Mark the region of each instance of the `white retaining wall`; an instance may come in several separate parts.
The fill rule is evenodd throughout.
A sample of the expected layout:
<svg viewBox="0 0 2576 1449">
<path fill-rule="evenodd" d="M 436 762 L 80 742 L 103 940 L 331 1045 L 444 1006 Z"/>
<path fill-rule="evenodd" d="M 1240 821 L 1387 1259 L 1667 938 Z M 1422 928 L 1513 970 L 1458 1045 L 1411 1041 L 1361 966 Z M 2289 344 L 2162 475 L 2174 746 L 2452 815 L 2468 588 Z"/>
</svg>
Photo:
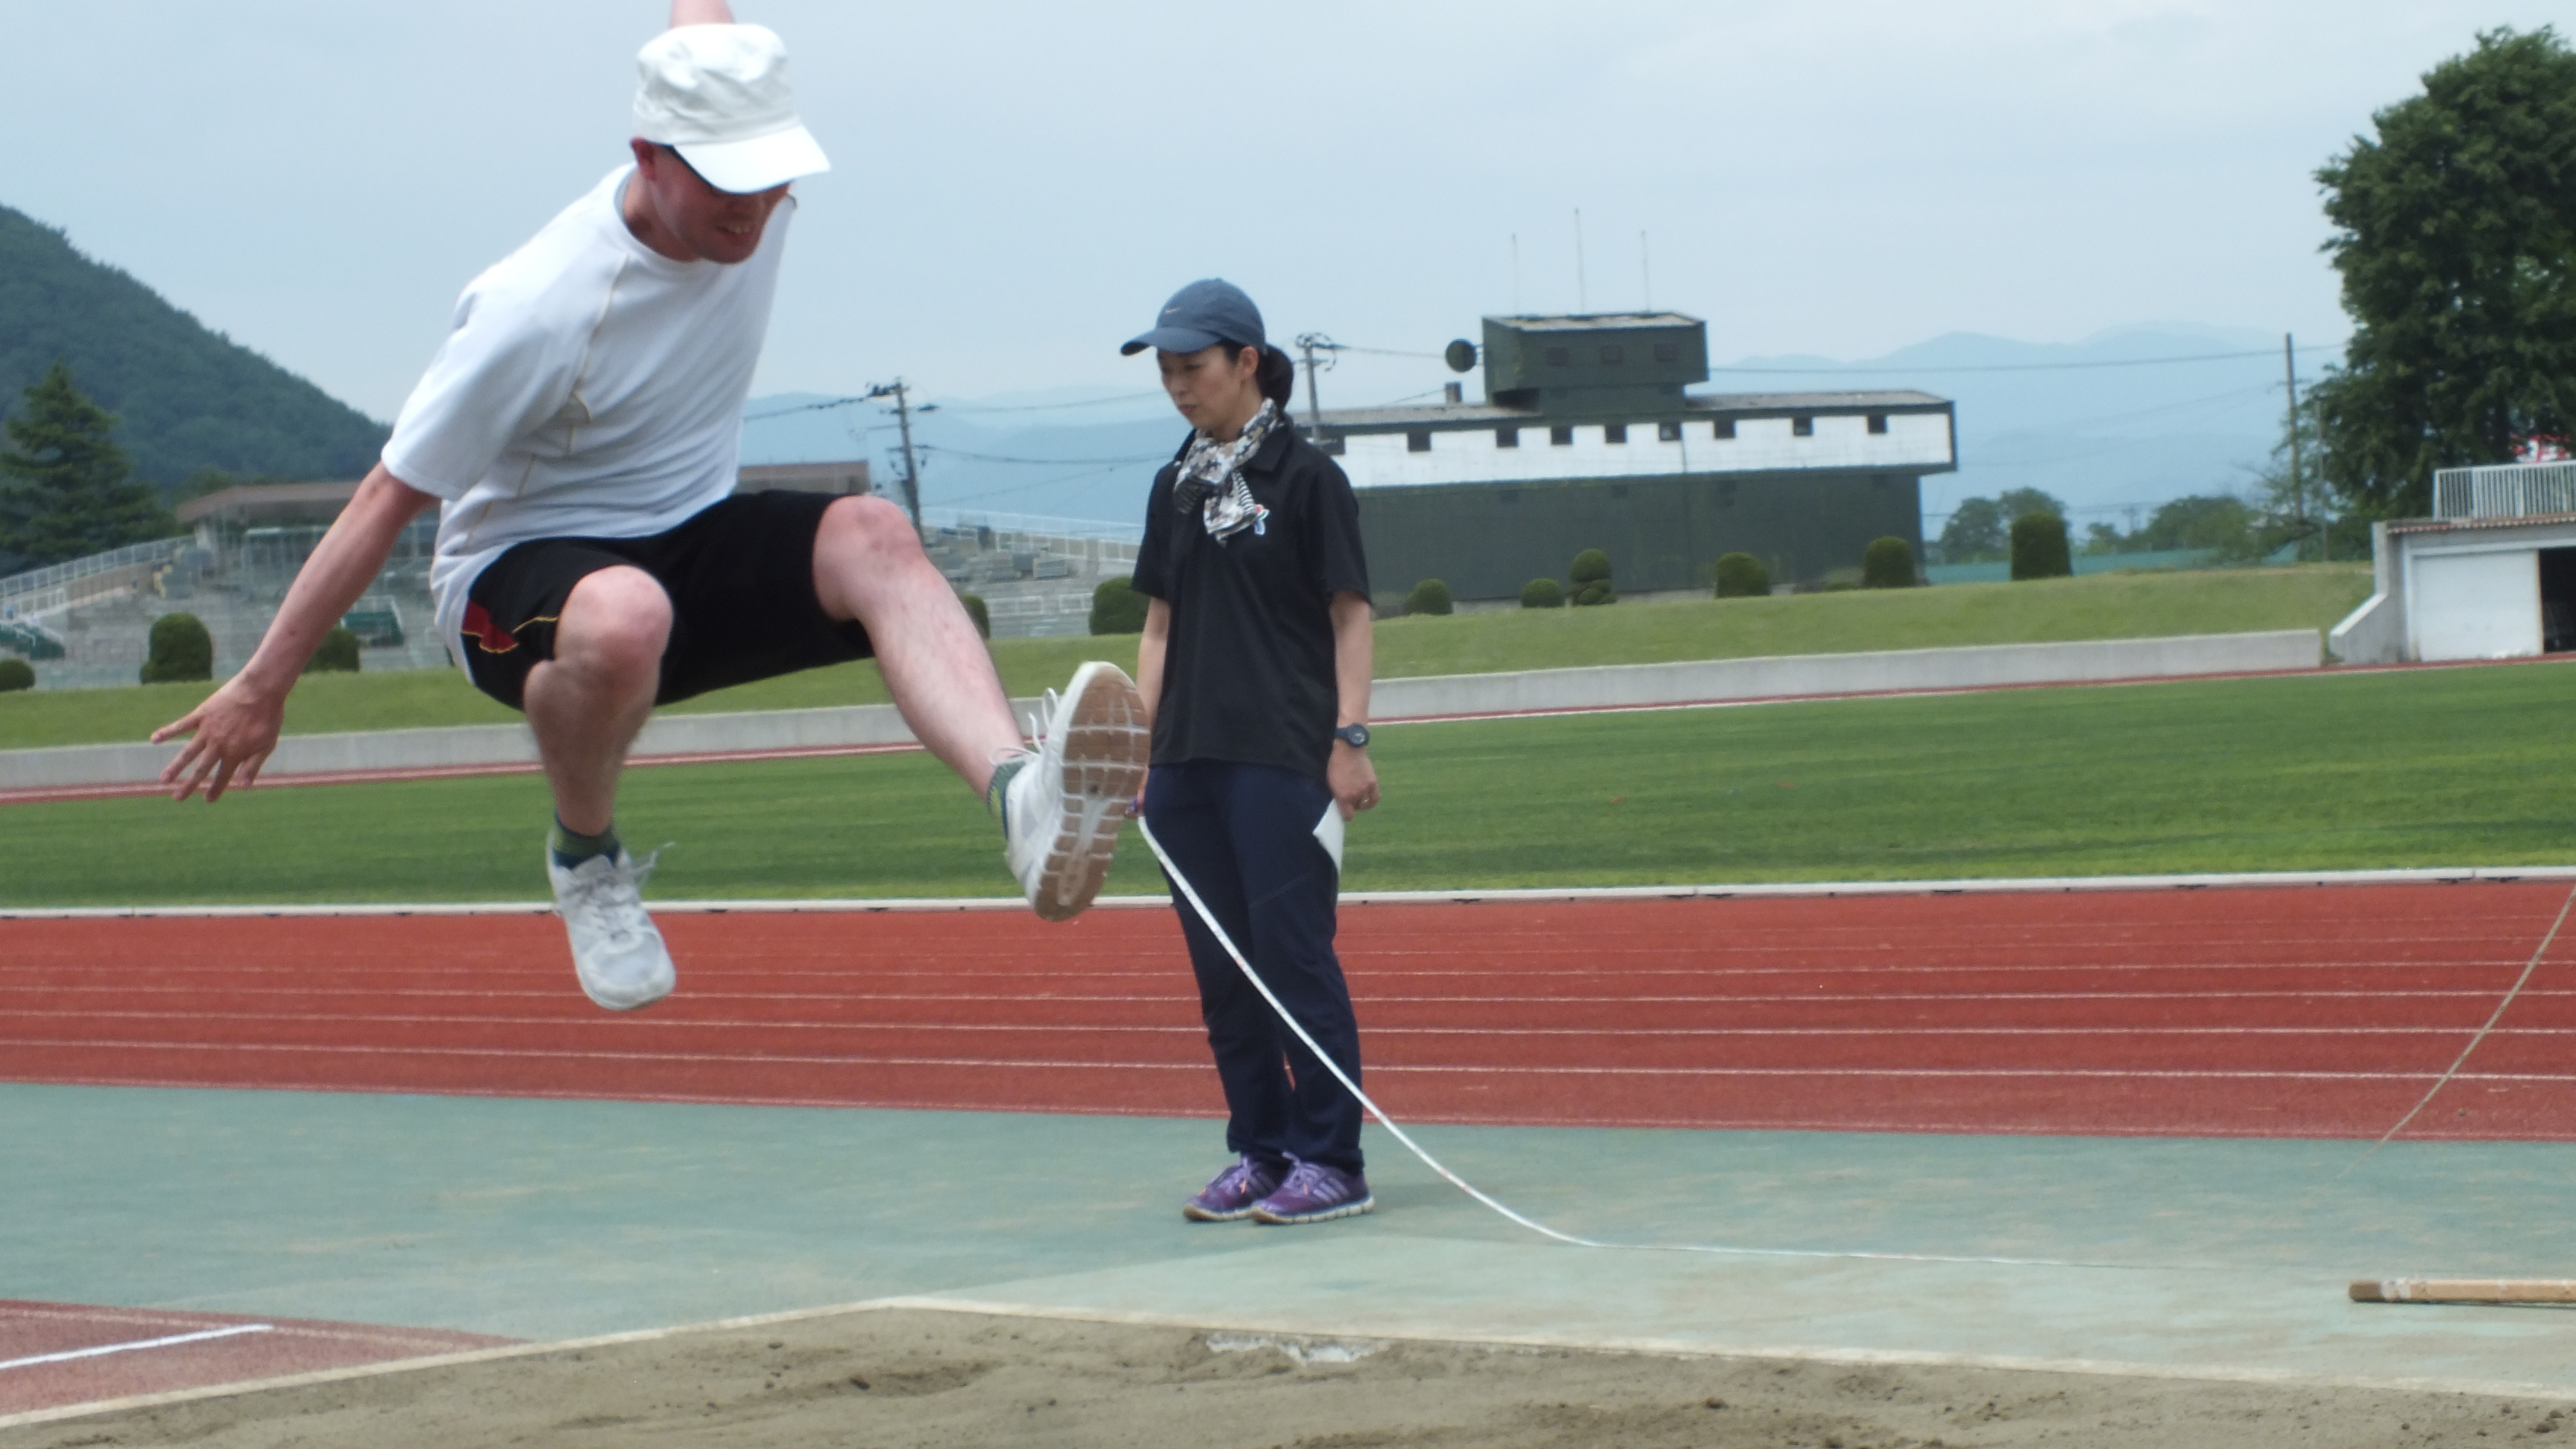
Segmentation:
<svg viewBox="0 0 2576 1449">
<path fill-rule="evenodd" d="M 1819 696 L 2293 671 L 2319 667 L 2321 642 L 2315 629 L 2252 633 L 1742 659 L 1380 680 L 1373 686 L 1372 715 L 1376 721 Z M 632 753 L 642 757 L 904 744 L 913 738 L 892 705 L 658 717 L 649 722 Z M 525 724 L 286 736 L 263 769 L 271 777 L 361 771 L 534 764 L 538 753 Z M 0 751 L 0 791 L 152 782 L 177 751 L 177 745 L 126 744 Z M 1028 718 L 1037 702 L 1019 700 L 1014 714 Z"/>
</svg>

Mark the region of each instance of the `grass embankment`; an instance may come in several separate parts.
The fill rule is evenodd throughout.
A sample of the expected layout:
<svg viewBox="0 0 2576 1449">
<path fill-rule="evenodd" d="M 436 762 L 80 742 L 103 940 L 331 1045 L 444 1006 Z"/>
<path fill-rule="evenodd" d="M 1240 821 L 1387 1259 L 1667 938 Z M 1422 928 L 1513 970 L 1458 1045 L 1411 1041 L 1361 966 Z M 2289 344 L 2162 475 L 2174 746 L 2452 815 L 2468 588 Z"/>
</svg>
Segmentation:
<svg viewBox="0 0 2576 1449">
<path fill-rule="evenodd" d="M 1998 584 L 1386 620 L 1377 626 L 1377 674 L 1385 678 L 1606 664 L 2329 627 L 2368 595 L 2369 571 L 2361 565 L 2320 565 L 2267 570 L 2115 575 L 2019 584 Z M 288 700 L 286 732 L 303 733 L 506 722 L 517 716 L 480 695 L 453 670 L 307 677 Z M 188 711 L 208 691 L 205 685 L 0 694 L 0 749 L 136 740 Z M 801 708 L 884 702 L 887 697 L 874 665 L 862 663 L 781 678 L 701 697 L 672 708 L 680 713 Z M 1134 639 L 999 640 L 991 648 L 1009 692 L 1025 696 L 1062 683 L 1086 658 L 1105 657 L 1133 668 Z"/>
<path fill-rule="evenodd" d="M 2576 666 L 2537 665 L 1990 693 L 1385 728 L 1374 747 L 1389 802 L 1351 832 L 1350 889 L 1642 884 L 2566 863 L 2576 854 L 2576 774 L 2563 769 L 2565 716 L 2576 697 Z M 11 869 L 0 873 L 0 902 L 21 905 L 540 898 L 543 783 L 525 776 L 237 793 L 215 807 L 147 799 L 6 807 Z M 675 840 L 652 889 L 658 898 L 1007 894 L 995 828 L 963 788 L 924 755 L 636 770 L 626 778 L 620 824 L 639 848 Z M 1131 835 L 1109 887 L 1125 894 L 1159 890 L 1150 858 Z"/>
</svg>

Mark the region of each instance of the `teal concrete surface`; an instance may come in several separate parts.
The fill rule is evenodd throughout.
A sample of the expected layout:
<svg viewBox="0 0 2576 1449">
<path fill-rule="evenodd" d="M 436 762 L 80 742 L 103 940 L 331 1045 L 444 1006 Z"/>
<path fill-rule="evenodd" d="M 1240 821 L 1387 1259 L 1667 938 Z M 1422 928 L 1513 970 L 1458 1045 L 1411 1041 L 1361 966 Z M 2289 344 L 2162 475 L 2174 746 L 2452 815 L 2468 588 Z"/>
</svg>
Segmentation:
<svg viewBox="0 0 2576 1449">
<path fill-rule="evenodd" d="M 1710 1350 L 2111 1362 L 2174 1370 L 2513 1383 L 2576 1393 L 2576 1313 L 2349 1304 L 2347 1279 L 2409 1275 L 2576 1277 L 2576 1145 L 2402 1143 L 2369 1156 L 2346 1142 L 1423 1128 L 1424 1142 L 1479 1185 L 1566 1231 L 1628 1243 L 1727 1245 L 1737 1253 L 1605 1252 L 1548 1244 L 1469 1201 L 1371 1129 L 1376 1216 L 1298 1230 L 1184 1223 L 1176 1205 L 1223 1157 L 1215 1123 L 1146 1119 L 0 1085 L 0 1297 L 339 1319 L 553 1339 L 888 1297 L 1301 1332 L 1656 1344 Z M 1789 1256 L 1803 1251 L 2060 1260 L 2019 1264 Z"/>
</svg>

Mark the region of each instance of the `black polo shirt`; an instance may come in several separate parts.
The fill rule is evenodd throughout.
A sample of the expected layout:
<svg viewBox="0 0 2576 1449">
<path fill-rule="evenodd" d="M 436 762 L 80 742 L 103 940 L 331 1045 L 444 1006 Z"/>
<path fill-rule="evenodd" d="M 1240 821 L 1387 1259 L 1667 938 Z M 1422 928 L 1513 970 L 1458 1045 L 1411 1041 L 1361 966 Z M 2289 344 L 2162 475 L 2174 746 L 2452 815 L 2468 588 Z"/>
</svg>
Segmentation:
<svg viewBox="0 0 2576 1449">
<path fill-rule="evenodd" d="M 1341 590 L 1368 597 L 1368 584 L 1355 495 L 1339 465 L 1282 424 L 1242 470 L 1254 500 L 1269 511 L 1260 521 L 1221 540 L 1210 538 L 1197 509 L 1184 514 L 1172 504 L 1177 463 L 1165 465 L 1153 485 L 1133 587 L 1169 606 L 1169 634 L 1151 756 L 1154 765 L 1209 760 L 1271 765 L 1322 778 L 1339 709 L 1330 601 Z"/>
</svg>

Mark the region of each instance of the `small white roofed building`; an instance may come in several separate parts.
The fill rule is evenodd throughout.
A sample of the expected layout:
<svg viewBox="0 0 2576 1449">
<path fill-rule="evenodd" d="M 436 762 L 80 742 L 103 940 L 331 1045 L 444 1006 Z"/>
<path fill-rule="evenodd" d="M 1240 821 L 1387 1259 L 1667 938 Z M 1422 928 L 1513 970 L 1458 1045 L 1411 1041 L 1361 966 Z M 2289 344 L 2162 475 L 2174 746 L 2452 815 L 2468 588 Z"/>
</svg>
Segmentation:
<svg viewBox="0 0 2576 1449">
<path fill-rule="evenodd" d="M 2434 518 L 2373 525 L 2374 593 L 2331 631 L 2329 646 L 2347 664 L 2530 657 L 2576 649 L 2576 461 L 2441 470 L 2434 475 Z"/>
<path fill-rule="evenodd" d="M 1920 477 L 1957 468 L 1953 403 L 1918 391 L 1689 395 L 1684 388 L 1709 379 L 1704 322 L 1675 313 L 1486 317 L 1481 348 L 1453 345 L 1453 366 L 1482 365 L 1484 399 L 1431 405 L 1322 412 L 1311 431 L 1337 457 L 1356 490 L 1374 586 L 1383 600 L 1402 597 L 1420 579 L 1441 578 L 1460 601 L 1512 599 L 1535 577 L 1563 578 L 1575 553 L 1594 546 L 1608 552 L 1622 594 L 1708 588 L 1718 556 L 1740 551 L 1764 560 L 1776 583 L 1813 582 L 1856 571 L 1871 540 L 1895 535 L 1922 557 Z"/>
</svg>

